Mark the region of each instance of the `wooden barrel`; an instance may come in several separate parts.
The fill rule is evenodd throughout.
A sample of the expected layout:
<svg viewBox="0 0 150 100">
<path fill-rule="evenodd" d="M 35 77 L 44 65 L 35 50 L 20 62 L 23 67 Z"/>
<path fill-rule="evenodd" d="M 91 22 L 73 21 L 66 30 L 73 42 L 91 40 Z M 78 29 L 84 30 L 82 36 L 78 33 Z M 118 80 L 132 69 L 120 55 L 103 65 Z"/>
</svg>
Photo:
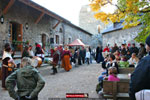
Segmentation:
<svg viewBox="0 0 150 100">
<path fill-rule="evenodd" d="M 42 59 L 39 57 L 34 57 L 32 60 L 31 66 L 32 65 L 34 67 L 40 67 L 42 63 Z"/>
</svg>

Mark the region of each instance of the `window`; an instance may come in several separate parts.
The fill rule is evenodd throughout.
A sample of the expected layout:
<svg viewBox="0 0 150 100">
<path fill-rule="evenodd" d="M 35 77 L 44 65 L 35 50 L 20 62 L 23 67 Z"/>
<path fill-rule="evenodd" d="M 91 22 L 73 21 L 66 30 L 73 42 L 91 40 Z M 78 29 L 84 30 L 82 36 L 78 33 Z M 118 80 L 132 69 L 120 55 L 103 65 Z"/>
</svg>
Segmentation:
<svg viewBox="0 0 150 100">
<path fill-rule="evenodd" d="M 68 44 L 72 43 L 71 42 L 71 38 L 68 38 Z"/>
<path fill-rule="evenodd" d="M 56 35 L 56 44 L 59 44 L 59 35 Z"/>
<path fill-rule="evenodd" d="M 59 32 L 62 33 L 62 28 L 61 29 L 60 27 Z"/>
</svg>

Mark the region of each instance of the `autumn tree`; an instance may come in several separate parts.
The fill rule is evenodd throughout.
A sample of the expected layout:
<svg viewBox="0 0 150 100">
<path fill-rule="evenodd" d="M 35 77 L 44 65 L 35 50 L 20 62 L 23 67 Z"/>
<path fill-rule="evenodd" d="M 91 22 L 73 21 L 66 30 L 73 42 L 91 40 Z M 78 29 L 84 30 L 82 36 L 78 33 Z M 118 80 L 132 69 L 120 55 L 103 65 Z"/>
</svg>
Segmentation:
<svg viewBox="0 0 150 100">
<path fill-rule="evenodd" d="M 138 42 L 144 42 L 146 38 L 150 33 L 150 2 L 149 2 L 150 0 L 117 0 L 117 3 L 113 3 L 113 0 L 90 0 L 90 5 L 92 10 L 96 12 L 97 13 L 93 16 L 97 19 L 98 19 L 107 24 L 109 21 L 116 22 L 120 22 L 118 21 L 123 20 L 125 21 L 121 24 L 125 27 L 122 28 L 124 29 L 130 28 L 136 26 L 140 24 L 142 25 L 140 33 L 138 33 L 138 35 L 135 40 Z M 101 10 L 104 7 L 109 4 L 116 7 L 116 10 L 112 13 L 107 13 Z"/>
</svg>

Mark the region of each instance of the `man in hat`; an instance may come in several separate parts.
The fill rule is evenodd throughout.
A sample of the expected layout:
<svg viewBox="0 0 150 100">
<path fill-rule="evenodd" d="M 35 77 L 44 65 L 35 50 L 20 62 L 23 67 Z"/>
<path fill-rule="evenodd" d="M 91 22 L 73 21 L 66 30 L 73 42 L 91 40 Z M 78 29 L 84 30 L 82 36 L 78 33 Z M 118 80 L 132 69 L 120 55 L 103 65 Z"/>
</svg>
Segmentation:
<svg viewBox="0 0 150 100">
<path fill-rule="evenodd" d="M 40 91 L 41 91 L 45 84 L 45 82 L 40 74 L 36 69 L 31 66 L 31 59 L 27 57 L 24 57 L 22 60 L 21 64 L 21 68 L 12 73 L 11 75 L 7 77 L 6 82 L 6 87 L 8 90 L 9 94 L 13 99 L 18 100 L 38 100 L 38 95 Z M 14 86 L 14 82 L 18 83 L 17 84 L 17 92 L 15 91 Z"/>
<path fill-rule="evenodd" d="M 141 59 L 138 64 L 136 68 L 132 74 L 131 76 L 130 85 L 129 93 L 131 100 L 136 100 L 135 97 L 135 93 L 141 90 L 146 89 L 150 89 L 150 35 L 149 35 L 146 40 L 146 50 L 149 54 L 149 55 Z"/>
</svg>

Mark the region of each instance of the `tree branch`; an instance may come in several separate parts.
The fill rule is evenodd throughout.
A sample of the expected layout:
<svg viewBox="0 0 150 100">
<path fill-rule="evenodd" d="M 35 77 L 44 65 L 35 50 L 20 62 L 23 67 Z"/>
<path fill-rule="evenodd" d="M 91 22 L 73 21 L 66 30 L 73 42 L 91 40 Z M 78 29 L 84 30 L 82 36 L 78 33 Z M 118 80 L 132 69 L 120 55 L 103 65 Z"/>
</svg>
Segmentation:
<svg viewBox="0 0 150 100">
<path fill-rule="evenodd" d="M 146 13 L 150 12 L 150 10 L 146 10 L 148 11 L 139 11 L 142 13 Z"/>
<path fill-rule="evenodd" d="M 120 11 L 124 13 L 126 11 L 122 11 L 119 7 L 118 5 L 114 5 L 113 3 L 108 0 L 107 0 L 109 4 L 110 3 L 112 5 L 116 6 Z"/>
</svg>

